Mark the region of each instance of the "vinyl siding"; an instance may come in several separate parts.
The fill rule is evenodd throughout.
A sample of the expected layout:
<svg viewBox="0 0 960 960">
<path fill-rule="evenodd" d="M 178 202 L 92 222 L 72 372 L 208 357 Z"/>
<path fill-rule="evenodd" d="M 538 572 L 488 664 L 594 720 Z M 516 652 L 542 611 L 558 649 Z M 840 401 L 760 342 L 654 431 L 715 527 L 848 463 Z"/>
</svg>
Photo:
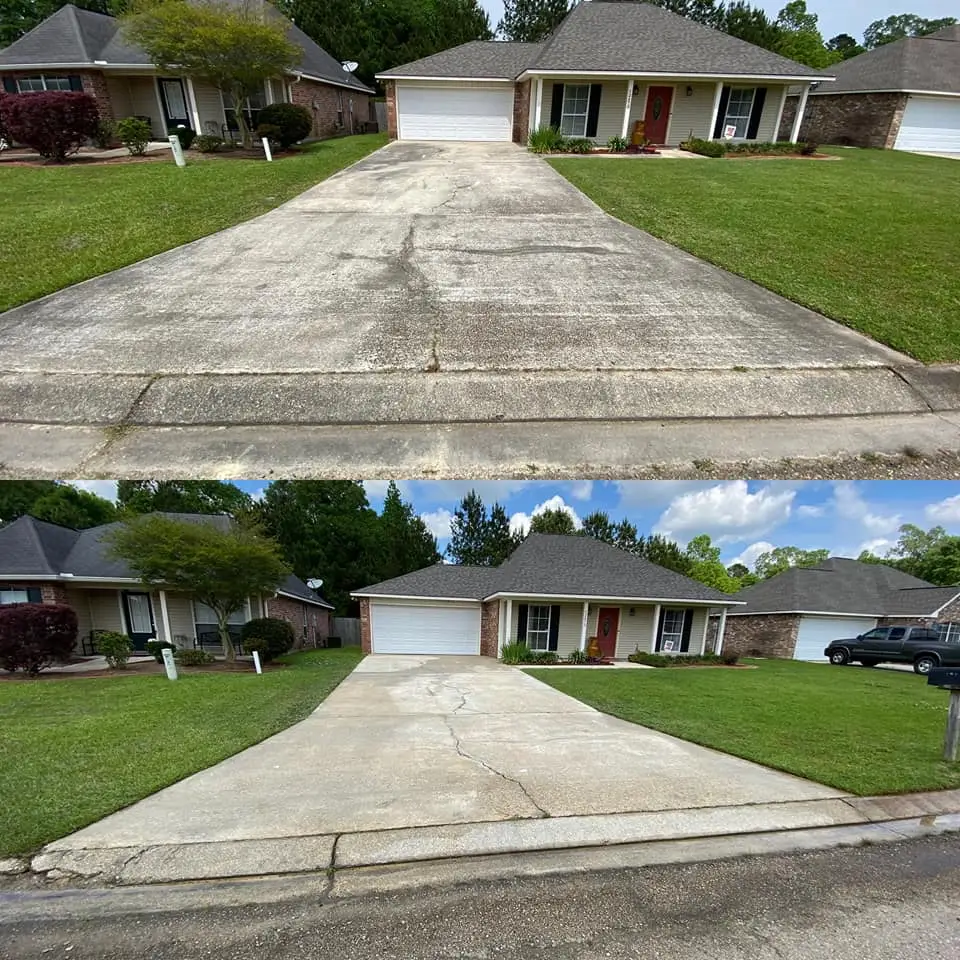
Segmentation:
<svg viewBox="0 0 960 960">
<path fill-rule="evenodd" d="M 593 139 L 599 144 L 605 145 L 610 136 L 621 136 L 627 92 L 627 80 L 622 78 L 603 82 L 598 120 L 597 134 Z M 562 81 L 544 77 L 540 125 L 545 126 L 550 124 L 553 99 L 553 88 L 555 83 L 589 84 L 596 81 L 589 78 L 573 78 L 565 77 Z"/>
<path fill-rule="evenodd" d="M 222 130 L 225 119 L 221 95 L 218 89 L 205 81 L 194 79 L 192 83 L 200 124 L 200 129 L 198 133 L 209 135 L 222 136 Z"/>
<path fill-rule="evenodd" d="M 106 85 L 109 94 L 113 116 L 118 119 L 129 117 L 136 112 L 132 109 L 131 104 L 128 78 L 105 77 Z"/>
<path fill-rule="evenodd" d="M 634 606 L 634 616 L 629 615 L 630 607 L 621 607 L 619 631 L 616 652 L 616 658 L 623 659 L 636 650 L 647 652 L 651 651 L 655 606 Z M 595 620 L 592 627 L 596 627 Z"/>
<path fill-rule="evenodd" d="M 121 616 L 119 593 L 116 589 L 88 590 L 90 624 L 92 629 L 120 632 L 125 632 L 126 628 Z"/>
<path fill-rule="evenodd" d="M 68 605 L 75 611 L 78 621 L 78 632 L 76 650 L 81 651 L 84 640 L 89 637 L 90 633 L 93 628 L 87 592 L 79 589 L 66 589 Z"/>
<path fill-rule="evenodd" d="M 692 132 L 694 137 L 705 139 L 710 135 L 710 125 L 716 88 L 715 83 L 695 83 L 689 84 L 681 81 L 676 83 L 671 108 L 671 116 L 667 134 L 667 144 L 673 146 L 689 138 Z M 687 85 L 691 87 L 693 92 L 691 96 L 686 96 Z"/>
<path fill-rule="evenodd" d="M 195 635 L 195 629 L 192 604 L 191 600 L 187 595 L 167 592 L 166 597 L 166 603 L 171 632 L 171 643 L 178 636 L 186 637 L 188 641 L 187 646 L 192 648 Z M 162 614 L 159 603 L 159 596 L 157 596 L 155 603 L 156 614 L 161 621 L 158 626 L 162 631 Z"/>
<path fill-rule="evenodd" d="M 778 86 L 768 86 L 761 120 L 756 139 L 761 142 L 769 142 L 774 141 L 778 138 L 777 121 L 783 95 L 784 85 Z"/>
<path fill-rule="evenodd" d="M 145 116 L 150 118 L 153 134 L 161 139 L 166 137 L 165 124 L 159 103 L 155 79 L 151 77 L 129 77 L 127 82 L 130 116 Z"/>
</svg>

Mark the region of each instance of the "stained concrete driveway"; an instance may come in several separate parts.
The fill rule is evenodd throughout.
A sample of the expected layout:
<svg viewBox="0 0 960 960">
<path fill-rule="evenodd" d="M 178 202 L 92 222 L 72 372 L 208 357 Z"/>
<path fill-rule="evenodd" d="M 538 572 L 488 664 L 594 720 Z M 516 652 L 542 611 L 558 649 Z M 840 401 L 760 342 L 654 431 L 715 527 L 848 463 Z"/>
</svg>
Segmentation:
<svg viewBox="0 0 960 960">
<path fill-rule="evenodd" d="M 768 804 L 776 810 L 766 830 L 792 825 L 797 814 L 805 826 L 844 822 L 843 793 L 606 716 L 519 671 L 480 657 L 371 656 L 306 720 L 256 746 L 50 845 L 50 850 L 75 851 L 117 847 L 135 849 L 182 844 L 296 838 L 286 856 L 320 835 L 336 843 L 340 864 L 419 858 L 452 842 L 468 848 L 490 842 L 498 826 L 531 825 L 520 845 L 543 843 L 559 831 L 566 846 L 600 836 L 613 843 L 623 830 L 663 829 L 662 811 L 689 817 L 682 829 L 709 832 L 715 824 L 764 827 Z M 606 828 L 601 814 L 655 814 L 652 821 L 624 819 Z M 811 823 L 802 801 L 827 801 Z M 402 828 L 437 828 L 410 832 Z"/>
</svg>

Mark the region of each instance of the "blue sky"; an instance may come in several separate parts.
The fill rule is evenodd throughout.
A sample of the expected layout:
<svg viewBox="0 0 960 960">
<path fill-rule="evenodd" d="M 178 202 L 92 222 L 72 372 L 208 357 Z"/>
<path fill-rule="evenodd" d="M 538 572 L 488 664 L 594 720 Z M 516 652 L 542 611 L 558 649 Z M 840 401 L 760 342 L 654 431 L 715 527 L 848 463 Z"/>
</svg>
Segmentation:
<svg viewBox="0 0 960 960">
<path fill-rule="evenodd" d="M 682 543 L 701 533 L 707 533 L 722 546 L 724 562 L 741 559 L 751 567 L 756 556 L 773 546 L 792 545 L 809 549 L 826 548 L 838 556 L 856 556 L 865 546 L 882 555 L 896 539 L 899 525 L 911 522 L 926 529 L 938 524 L 960 535 L 960 481 L 620 481 L 478 481 L 400 481 L 400 490 L 438 537 L 442 550 L 448 542 L 450 517 L 462 497 L 474 487 L 488 506 L 499 500 L 517 527 L 529 526 L 530 517 L 547 506 L 569 510 L 578 519 L 598 509 L 607 511 L 614 521 L 627 516 L 643 534 L 660 532 Z M 369 500 L 376 510 L 381 510 L 387 481 L 364 481 Z M 116 485 L 110 481 L 83 481 L 76 484 L 113 499 Z M 256 496 L 266 487 L 263 480 L 238 481 L 239 486 Z"/>
<path fill-rule="evenodd" d="M 868 0 L 807 0 L 807 10 L 818 15 L 821 32 L 826 40 L 840 33 L 848 33 L 861 40 L 864 28 L 873 21 L 902 13 L 911 13 L 931 19 L 949 16 L 959 16 L 956 0 L 897 0 L 893 2 L 879 2 Z M 502 0 L 479 0 L 490 15 L 491 23 L 494 28 L 502 16 L 503 8 Z M 761 6 L 774 18 L 785 5 L 787 0 L 753 0 L 754 5 Z"/>
</svg>

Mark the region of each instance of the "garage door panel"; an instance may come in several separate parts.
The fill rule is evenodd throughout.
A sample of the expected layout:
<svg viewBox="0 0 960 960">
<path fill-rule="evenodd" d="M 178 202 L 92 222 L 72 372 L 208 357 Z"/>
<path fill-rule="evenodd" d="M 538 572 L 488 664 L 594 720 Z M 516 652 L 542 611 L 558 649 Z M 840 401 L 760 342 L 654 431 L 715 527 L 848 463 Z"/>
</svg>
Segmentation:
<svg viewBox="0 0 960 960">
<path fill-rule="evenodd" d="M 513 85 L 483 87 L 471 85 L 416 86 L 397 83 L 397 98 L 398 132 L 400 139 L 490 141 L 510 141 L 512 137 L 513 109 Z"/>
<path fill-rule="evenodd" d="M 794 659 L 813 661 L 826 661 L 822 651 L 833 640 L 854 637 L 876 626 L 876 618 L 844 618 L 804 616 L 800 621 Z"/>
<path fill-rule="evenodd" d="M 480 611 L 478 606 L 427 605 L 406 605 L 382 603 L 371 603 L 371 627 L 372 649 L 374 653 L 473 655 L 479 655 Z"/>
<path fill-rule="evenodd" d="M 930 97 L 911 96 L 904 111 L 901 125 L 895 145 L 896 149 L 937 152 L 960 152 L 960 98 Z"/>
</svg>

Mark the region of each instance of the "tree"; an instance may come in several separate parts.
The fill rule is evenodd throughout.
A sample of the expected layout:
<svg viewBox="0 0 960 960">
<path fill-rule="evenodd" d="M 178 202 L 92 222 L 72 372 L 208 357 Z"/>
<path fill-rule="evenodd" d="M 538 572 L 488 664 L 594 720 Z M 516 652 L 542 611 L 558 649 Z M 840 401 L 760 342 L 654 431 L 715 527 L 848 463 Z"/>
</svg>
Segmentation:
<svg viewBox="0 0 960 960">
<path fill-rule="evenodd" d="M 403 501 L 396 483 L 390 481 L 379 521 L 379 538 L 382 561 L 378 578 L 386 580 L 440 562 L 441 556 L 437 549 L 437 541 L 410 504 Z"/>
<path fill-rule="evenodd" d="M 63 6 L 62 0 L 5 0 L 0 6 L 0 48 L 7 46 L 32 29 Z M 83 9 L 106 14 L 115 12 L 110 0 L 76 0 L 75 5 Z"/>
<path fill-rule="evenodd" d="M 750 575 L 750 571 L 748 567 L 742 563 L 737 562 L 727 567 L 727 571 L 730 576 L 738 580 L 741 580 Z"/>
<path fill-rule="evenodd" d="M 685 575 L 690 575 L 693 563 L 688 554 L 680 548 L 677 543 L 658 534 L 639 539 L 637 551 L 640 556 L 655 564 Z"/>
<path fill-rule="evenodd" d="M 818 15 L 807 12 L 805 0 L 791 0 L 779 13 L 776 24 L 781 34 L 775 48 L 778 53 L 795 61 L 817 69 L 824 68 L 840 59 L 840 55 L 827 49 L 818 27 Z"/>
<path fill-rule="evenodd" d="M 504 15 L 498 25 L 498 31 L 506 40 L 515 41 L 538 42 L 543 40 L 552 33 L 569 12 L 568 0 L 504 0 Z"/>
<path fill-rule="evenodd" d="M 457 564 L 489 566 L 493 565 L 488 537 L 489 527 L 485 508 L 481 497 L 472 489 L 461 501 L 454 513 L 451 523 L 451 535 L 447 553 Z"/>
<path fill-rule="evenodd" d="M 40 480 L 2 480 L 0 484 L 0 524 L 6 524 L 26 514 L 30 514 L 34 503 L 43 496 L 56 491 L 59 485 L 56 481 Z"/>
<path fill-rule="evenodd" d="M 111 555 L 125 562 L 148 587 L 165 587 L 185 593 L 211 608 L 217 617 L 219 635 L 227 662 L 235 660 L 235 651 L 229 631 L 228 618 L 234 612 L 244 608 L 249 597 L 273 593 L 290 571 L 281 556 L 279 545 L 245 524 L 233 523 L 225 530 L 209 522 L 189 522 L 154 514 L 131 519 L 110 532 L 106 538 Z"/>
<path fill-rule="evenodd" d="M 914 14 L 901 14 L 892 16 L 870 23 L 864 32 L 864 46 L 869 50 L 903 38 L 925 36 L 957 23 L 957 18 L 947 17 L 936 19 L 926 19 Z"/>
<path fill-rule="evenodd" d="M 117 519 L 117 510 L 113 503 L 106 499 L 87 491 L 78 489 L 68 484 L 57 484 L 55 489 L 40 496 L 33 504 L 29 512 L 38 519 L 77 529 L 83 529 L 113 522 Z"/>
<path fill-rule="evenodd" d="M 576 533 L 575 523 L 570 513 L 561 509 L 548 509 L 532 517 L 529 532 L 534 533 L 571 535 Z"/>
<path fill-rule="evenodd" d="M 491 565 L 498 565 L 504 562 L 512 553 L 522 540 L 522 536 L 517 536 L 511 532 L 509 520 L 505 508 L 496 501 L 491 509 L 487 527 L 486 541 Z"/>
<path fill-rule="evenodd" d="M 813 567 L 825 561 L 829 556 L 829 549 L 806 550 L 791 546 L 785 546 L 776 548 L 757 557 L 754 566 L 754 571 L 760 579 L 768 579 L 792 567 Z"/>
<path fill-rule="evenodd" d="M 630 553 L 637 553 L 639 549 L 641 540 L 638 536 L 637 527 L 625 518 L 614 526 L 614 544 L 618 547 Z"/>
<path fill-rule="evenodd" d="M 839 54 L 842 60 L 846 60 L 865 52 L 865 47 L 858 43 L 856 39 L 848 34 L 843 33 L 838 35 L 827 41 L 826 45 L 827 49 L 835 53 Z"/>
<path fill-rule="evenodd" d="M 649 2 L 683 16 L 688 19 L 716 28 L 722 23 L 724 12 L 723 4 L 714 2 L 714 0 L 646 0 Z"/>
<path fill-rule="evenodd" d="M 931 583 L 944 586 L 952 586 L 960 584 L 960 537 L 952 536 L 945 538 L 939 542 L 917 563 L 915 575 Z"/>
<path fill-rule="evenodd" d="M 245 514 L 251 510 L 253 502 L 250 496 L 231 483 L 214 480 L 152 480 L 140 481 L 120 480 L 117 489 L 117 504 L 121 510 L 138 514 L 157 512 L 209 514 L 221 514 L 237 517 Z"/>
<path fill-rule="evenodd" d="M 754 7 L 742 0 L 736 0 L 725 8 L 719 28 L 728 34 L 769 50 L 776 50 L 780 39 L 780 30 L 762 8 Z"/>
<path fill-rule="evenodd" d="M 726 593 L 735 593 L 740 587 L 740 583 L 728 573 L 720 559 L 721 549 L 714 545 L 709 535 L 701 534 L 688 543 L 686 553 L 692 563 L 688 575 L 698 581 Z"/>
<path fill-rule="evenodd" d="M 606 512 L 597 510 L 582 519 L 580 534 L 611 544 L 616 543 L 615 526 L 610 520 L 609 516 Z"/>
<path fill-rule="evenodd" d="M 244 145 L 249 146 L 251 138 L 244 114 L 244 105 L 248 97 L 262 93 L 265 82 L 292 71 L 299 62 L 303 51 L 287 39 L 282 19 L 265 12 L 269 7 L 254 3 L 219 0 L 139 0 L 121 20 L 127 39 L 144 49 L 161 72 L 202 77 L 232 99 L 236 120 Z"/>
</svg>

